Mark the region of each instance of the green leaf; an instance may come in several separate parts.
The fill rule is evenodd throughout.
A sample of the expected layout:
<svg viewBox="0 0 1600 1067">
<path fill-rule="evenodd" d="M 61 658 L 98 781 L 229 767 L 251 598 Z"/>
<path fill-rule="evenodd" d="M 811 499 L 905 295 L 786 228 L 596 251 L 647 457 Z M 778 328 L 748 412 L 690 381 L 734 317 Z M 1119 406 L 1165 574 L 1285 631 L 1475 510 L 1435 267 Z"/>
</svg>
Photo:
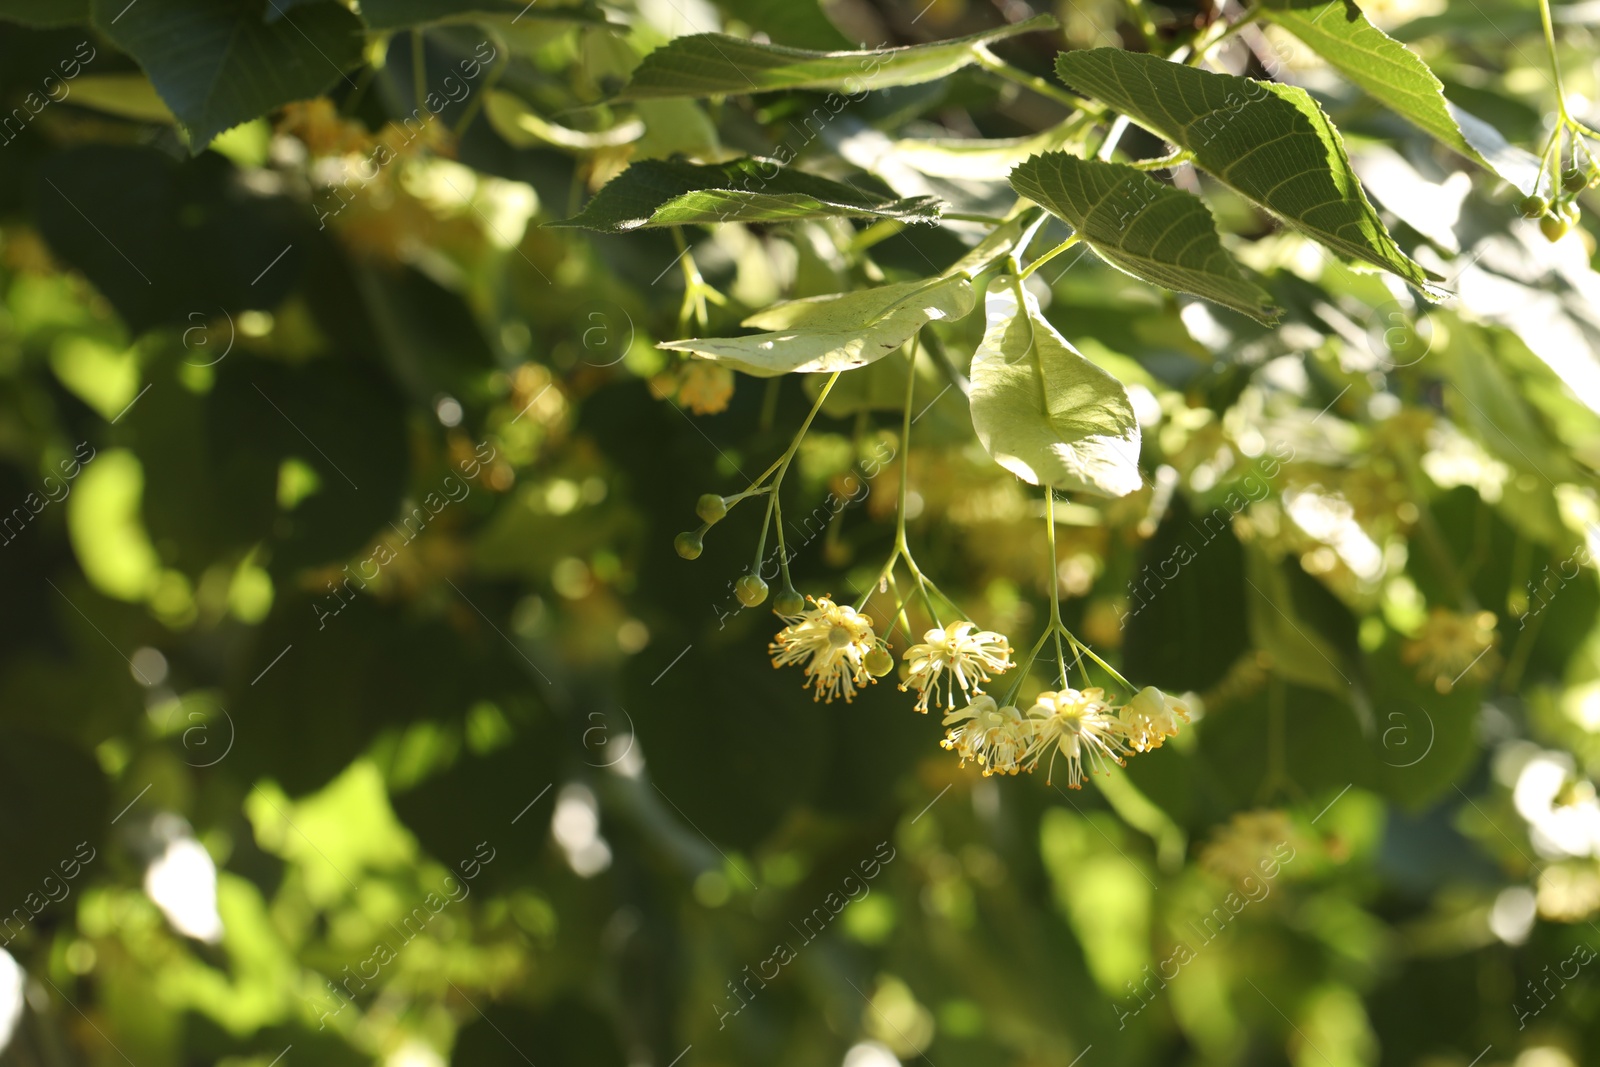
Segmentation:
<svg viewBox="0 0 1600 1067">
<path fill-rule="evenodd" d="M 717 5 L 725 14 L 766 34 L 769 39 L 778 44 L 806 48 L 834 49 L 849 48 L 852 44 L 829 20 L 816 0 L 718 0 Z"/>
<path fill-rule="evenodd" d="M 497 19 L 592 23 L 603 24 L 608 21 L 603 11 L 590 2 L 558 6 L 545 0 L 531 4 L 524 0 L 363 0 L 360 17 L 373 30 L 394 30 L 429 24 L 483 20 L 486 16 Z"/>
<path fill-rule="evenodd" d="M 344 7 L 331 1 L 298 6 L 270 25 L 263 21 L 258 5 L 237 0 L 142 0 L 130 6 L 123 0 L 92 0 L 96 26 L 140 63 L 161 97 L 189 133 L 192 151 L 198 153 L 223 131 L 287 103 L 321 94 L 360 61 L 363 32 L 360 21 Z"/>
<path fill-rule="evenodd" d="M 843 371 L 869 364 L 899 348 L 929 321 L 959 319 L 971 311 L 975 303 L 970 278 L 960 274 L 781 303 L 746 319 L 743 326 L 770 331 L 737 338 L 693 339 L 660 343 L 659 348 L 692 353 L 755 376 L 768 377 L 791 372 L 812 373 Z"/>
<path fill-rule="evenodd" d="M 1125 496 L 1143 485 L 1138 465 L 1141 434 L 1131 403 L 1121 383 L 1077 352 L 1043 317 L 1034 296 L 1013 276 L 1002 275 L 991 281 L 986 298 L 987 327 L 972 362 L 970 403 L 973 424 L 980 442 L 1000 466 L 1032 484 L 1113 497 Z"/>
<path fill-rule="evenodd" d="M 1309 95 L 1299 88 L 1203 71 L 1144 54 L 1102 48 L 1061 54 L 1056 65 L 1063 82 L 1104 102 L 1194 156 L 1195 163 L 1243 195 L 1341 255 L 1389 270 L 1426 292 L 1428 275 L 1399 249 L 1367 199 L 1349 163 L 1341 136 Z"/>
<path fill-rule="evenodd" d="M 782 166 L 774 160 L 747 158 L 714 165 L 700 165 L 674 161 L 647 160 L 634 164 L 600 190 L 577 216 L 551 225 L 577 227 L 615 233 L 650 227 L 731 222 L 775 223 L 834 217 L 883 218 L 930 222 L 938 218 L 943 204 L 933 196 L 899 199 L 887 192 L 869 191 Z"/>
<path fill-rule="evenodd" d="M 0 0 L 0 20 L 10 21 L 37 28 L 49 28 L 60 27 L 89 22 L 89 0 Z"/>
<path fill-rule="evenodd" d="M 1201 200 L 1126 165 L 1082 159 L 1063 152 L 1051 152 L 1028 160 L 1013 170 L 1010 180 L 1013 189 L 1069 223 L 1092 249 L 1110 264 L 1145 281 L 1205 298 L 1270 324 L 1281 310 L 1272 306 L 1269 295 L 1249 279 L 1220 243 L 1211 214 Z"/>
<path fill-rule="evenodd" d="M 1254 645 L 1271 658 L 1271 669 L 1277 675 L 1295 684 L 1322 689 L 1338 696 L 1348 696 L 1354 682 L 1338 664 L 1339 654 L 1309 623 L 1299 617 L 1283 563 L 1256 546 L 1245 546 L 1246 580 L 1252 591 L 1245 596 L 1249 607 L 1249 626 Z"/>
<path fill-rule="evenodd" d="M 1420 56 L 1373 25 L 1355 4 L 1344 0 L 1266 0 L 1261 9 L 1264 16 L 1294 35 L 1361 89 L 1447 146 L 1517 185 L 1529 166 L 1537 173 L 1537 158 L 1516 149 L 1508 156 L 1503 148 L 1486 155 L 1480 152 L 1481 131 L 1475 127 L 1473 137 L 1467 136 L 1456 110 L 1443 95 L 1443 86 Z"/>
<path fill-rule="evenodd" d="M 1054 28 L 1058 24 L 1051 16 L 1038 17 L 965 37 L 930 44 L 872 50 L 823 52 L 759 43 L 720 34 L 700 34 L 678 38 L 646 56 L 618 98 L 628 100 L 667 96 L 700 96 L 796 89 L 841 89 L 850 96 L 870 90 L 923 83 L 943 78 L 976 61 L 976 47 L 1023 33 Z"/>
<path fill-rule="evenodd" d="M 1069 120 L 1034 135 L 999 139 L 943 138 L 902 139 L 895 142 L 892 158 L 925 175 L 969 181 L 1000 181 L 1006 179 L 1014 167 L 1035 155 L 1064 147 L 1077 133 L 1079 123 Z"/>
<path fill-rule="evenodd" d="M 490 89 L 486 98 L 485 113 L 495 131 L 512 147 L 523 148 L 551 145 L 576 151 L 586 151 L 629 144 L 637 141 L 645 134 L 645 125 L 639 118 L 625 121 L 607 130 L 595 131 L 576 130 L 556 124 L 538 114 L 518 95 L 501 90 Z"/>
</svg>

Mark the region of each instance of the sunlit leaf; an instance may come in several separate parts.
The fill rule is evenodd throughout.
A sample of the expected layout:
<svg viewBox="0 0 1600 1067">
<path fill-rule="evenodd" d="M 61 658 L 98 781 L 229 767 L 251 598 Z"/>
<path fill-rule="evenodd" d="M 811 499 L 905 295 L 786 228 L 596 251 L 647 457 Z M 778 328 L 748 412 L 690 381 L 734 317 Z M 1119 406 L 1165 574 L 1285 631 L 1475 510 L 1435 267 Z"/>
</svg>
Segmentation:
<svg viewBox="0 0 1600 1067">
<path fill-rule="evenodd" d="M 1338 71 L 1373 97 L 1444 144 L 1521 187 L 1530 172 L 1536 176 L 1539 161 L 1532 154 L 1508 146 L 1496 147 L 1482 134 L 1487 125 L 1476 119 L 1470 137 L 1464 128 L 1462 113 L 1443 96 L 1443 87 L 1422 58 L 1372 24 L 1355 4 L 1344 0 L 1266 0 L 1261 9 L 1264 16 L 1296 36 Z"/>
<path fill-rule="evenodd" d="M 1056 66 L 1065 83 L 1124 112 L 1143 126 L 1192 154 L 1196 164 L 1245 196 L 1343 256 L 1386 268 L 1426 292 L 1428 275 L 1399 249 L 1365 196 L 1347 158 L 1341 136 L 1304 89 L 1204 71 L 1146 55 L 1102 48 L 1061 54 Z"/>
<path fill-rule="evenodd" d="M 851 96 L 865 91 L 927 82 L 943 78 L 977 61 L 975 47 L 1033 31 L 1055 28 L 1055 18 L 1045 15 L 960 38 L 928 44 L 863 51 L 815 51 L 754 42 L 721 34 L 698 34 L 678 38 L 646 56 L 619 98 L 625 100 L 665 96 L 698 96 L 796 89 L 839 89 Z"/>
<path fill-rule="evenodd" d="M 1028 160 L 1011 173 L 1012 188 L 1071 224 L 1084 242 L 1109 263 L 1139 278 L 1172 289 L 1204 297 L 1270 324 L 1278 310 L 1221 245 L 1210 212 L 1201 200 L 1126 165 L 1084 159 L 1062 152 L 1052 152 Z"/>
<path fill-rule="evenodd" d="M 618 233 L 645 227 L 734 222 L 775 223 L 834 217 L 859 218 L 891 218 L 912 221 L 933 221 L 943 206 L 935 197 L 900 199 L 887 192 L 869 191 L 785 167 L 772 160 L 746 158 L 715 165 L 649 160 L 636 163 L 601 189 L 577 216 L 556 224 Z"/>
<path fill-rule="evenodd" d="M 341 4 L 326 2 L 300 5 L 277 21 L 268 24 L 253 5 L 202 0 L 92 0 L 96 27 L 139 62 L 165 103 L 189 132 L 192 151 L 199 152 L 220 132 L 290 102 L 321 94 L 360 61 L 361 22 Z"/>
<path fill-rule="evenodd" d="M 658 347 L 695 354 L 756 376 L 772 376 L 791 372 L 812 373 L 842 371 L 867 365 L 897 349 L 929 321 L 958 319 L 970 312 L 975 302 L 970 278 L 958 275 L 882 286 L 871 289 L 786 302 L 747 318 L 742 325 L 770 331 L 737 338 L 693 339 L 661 343 Z"/>
<path fill-rule="evenodd" d="M 1118 498 L 1137 490 L 1143 482 L 1138 468 L 1140 428 L 1123 385 L 1080 354 L 1045 320 L 1033 295 L 1013 276 L 1001 276 L 990 283 L 986 301 L 987 329 L 972 361 L 971 413 L 979 441 L 1000 466 L 1033 484 Z"/>
</svg>

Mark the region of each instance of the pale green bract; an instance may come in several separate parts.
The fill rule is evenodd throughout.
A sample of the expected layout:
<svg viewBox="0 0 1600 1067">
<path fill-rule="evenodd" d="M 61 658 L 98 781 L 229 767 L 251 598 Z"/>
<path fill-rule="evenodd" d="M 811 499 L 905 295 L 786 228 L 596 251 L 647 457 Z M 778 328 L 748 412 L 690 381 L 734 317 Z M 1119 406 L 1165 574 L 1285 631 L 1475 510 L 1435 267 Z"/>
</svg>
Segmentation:
<svg viewBox="0 0 1600 1067">
<path fill-rule="evenodd" d="M 849 370 L 867 365 L 898 349 L 929 321 L 959 319 L 969 313 L 976 303 L 969 276 L 956 275 L 886 285 L 863 291 L 814 297 L 781 303 L 745 319 L 742 325 L 768 331 L 743 337 L 683 340 L 660 343 L 660 348 L 691 353 L 754 376 L 769 377 L 787 373 L 819 373 Z"/>
<path fill-rule="evenodd" d="M 1143 480 L 1138 467 L 1142 435 L 1128 395 L 1119 381 L 1080 354 L 1044 319 L 1034 296 L 1013 276 L 1003 275 L 991 282 L 986 299 L 986 330 L 972 361 L 970 402 L 973 425 L 980 442 L 999 465 L 1029 483 L 1111 497 L 1122 497 L 1140 488 Z"/>
</svg>

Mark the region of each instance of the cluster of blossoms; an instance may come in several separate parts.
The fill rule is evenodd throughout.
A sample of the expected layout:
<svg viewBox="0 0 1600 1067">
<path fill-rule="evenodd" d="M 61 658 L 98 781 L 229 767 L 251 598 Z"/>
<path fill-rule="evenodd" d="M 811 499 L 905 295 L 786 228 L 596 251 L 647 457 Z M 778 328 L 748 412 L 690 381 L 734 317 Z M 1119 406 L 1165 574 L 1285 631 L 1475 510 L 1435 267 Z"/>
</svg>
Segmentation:
<svg viewBox="0 0 1600 1067">
<path fill-rule="evenodd" d="M 1129 754 L 1152 751 L 1178 732 L 1179 720 L 1190 721 L 1189 706 L 1151 686 L 1141 689 L 1126 705 L 1114 705 L 1100 687 L 1041 692 L 1025 715 L 1015 706 L 1000 707 L 994 699 L 983 694 L 943 719 L 948 732 L 941 746 L 957 753 L 964 765 L 969 759 L 979 764 L 984 775 L 1032 772 L 1047 754 L 1047 781 L 1051 781 L 1056 758 L 1066 761 L 1069 788 L 1080 789 L 1086 773 L 1109 770 L 1109 763 L 1124 765 Z"/>
<path fill-rule="evenodd" d="M 1042 692 L 1025 714 L 1015 706 L 1003 706 L 982 690 L 993 678 L 1015 666 L 1007 637 L 963 621 L 929 630 L 905 654 L 900 691 L 916 690 L 915 710 L 926 713 L 932 700 L 945 707 L 943 748 L 979 765 L 984 775 L 1032 772 L 1045 756 L 1048 777 L 1058 757 L 1067 762 L 1068 788 L 1080 788 L 1086 772 L 1107 771 L 1112 761 L 1123 766 L 1128 755 L 1156 750 L 1190 718 L 1189 706 L 1152 687 L 1143 688 L 1124 705 L 1115 705 L 1100 687 Z M 853 699 L 857 691 L 893 670 L 893 661 L 868 616 L 826 597 L 806 598 L 811 605 L 790 616 L 770 647 L 775 667 L 800 664 L 816 700 Z"/>
</svg>

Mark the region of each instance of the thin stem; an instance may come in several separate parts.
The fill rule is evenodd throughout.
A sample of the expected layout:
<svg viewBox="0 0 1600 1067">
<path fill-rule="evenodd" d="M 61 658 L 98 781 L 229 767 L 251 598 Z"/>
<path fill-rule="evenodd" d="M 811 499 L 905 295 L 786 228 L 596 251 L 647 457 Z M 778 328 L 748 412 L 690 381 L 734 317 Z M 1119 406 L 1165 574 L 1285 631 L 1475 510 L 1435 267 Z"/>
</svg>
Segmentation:
<svg viewBox="0 0 1600 1067">
<path fill-rule="evenodd" d="M 1219 19 L 1211 24 L 1191 45 L 1193 52 L 1185 61 L 1186 65 L 1196 66 L 1204 62 L 1214 48 L 1261 17 L 1260 8 L 1252 8 L 1238 19 L 1229 24 Z"/>
<path fill-rule="evenodd" d="M 1056 86 L 1039 77 L 1018 69 L 997 56 L 984 45 L 976 45 L 973 50 L 979 65 L 994 74 L 1076 111 L 1085 109 L 1085 104 L 1064 89 Z"/>
<path fill-rule="evenodd" d="M 418 108 L 426 110 L 426 70 L 425 41 L 420 29 L 412 29 L 410 42 L 412 74 L 415 101 Z"/>
<path fill-rule="evenodd" d="M 904 628 L 907 642 L 910 643 L 912 639 L 912 631 L 910 622 L 905 610 L 905 601 L 900 593 L 891 567 L 889 573 L 879 581 L 886 581 L 890 592 L 894 599 L 896 607 L 896 626 Z M 884 635 L 886 641 L 888 635 Z"/>
<path fill-rule="evenodd" d="M 1008 220 L 1001 217 L 981 213 L 959 212 L 947 212 L 942 213 L 939 217 L 944 220 L 965 221 L 993 225 L 999 225 Z"/>
<path fill-rule="evenodd" d="M 1013 273 L 1021 273 L 1021 257 L 1026 254 L 1027 249 L 1037 234 L 1051 217 L 1048 211 L 1042 209 L 1038 215 L 1023 231 L 1014 244 L 1008 258 L 1012 265 Z"/>
<path fill-rule="evenodd" d="M 1008 690 L 1002 704 L 1010 707 L 1032 665 L 1052 633 L 1053 629 L 1047 628 L 1040 635 L 1034 646 L 1023 660 L 1019 663 L 1016 676 Z"/>
<path fill-rule="evenodd" d="M 1067 676 L 1060 634 L 1064 628 L 1061 620 L 1059 590 L 1060 582 L 1057 570 L 1057 552 L 1054 511 L 1054 490 L 1046 487 L 1046 501 L 1047 560 L 1051 598 L 1050 607 L 1050 628 L 1053 634 L 1061 684 L 1066 686 Z"/>
<path fill-rule="evenodd" d="M 1124 677 L 1114 668 L 1094 652 L 1092 648 L 1078 639 L 1069 631 L 1064 631 L 1070 643 L 1104 670 L 1121 685 L 1131 691 L 1136 691 L 1136 687 Z"/>
<path fill-rule="evenodd" d="M 1075 233 L 1053 249 L 1036 259 L 1024 270 L 1018 276 L 1018 281 L 1023 281 L 1050 260 L 1076 245 L 1080 239 L 1079 235 Z"/>
<path fill-rule="evenodd" d="M 1184 149 L 1178 149 L 1168 155 L 1163 157 L 1153 159 L 1127 162 L 1123 165 L 1146 172 L 1170 169 L 1181 165 L 1193 159 L 1193 153 Z"/>
<path fill-rule="evenodd" d="M 811 424 L 842 372 L 833 372 L 825 383 L 811 409 L 785 452 L 761 477 L 756 484 L 776 472 L 772 485 L 767 489 L 769 500 L 766 516 L 755 553 L 755 567 L 758 574 L 768 529 L 777 510 L 777 501 L 780 487 L 789 466 Z M 776 534 L 781 553 L 783 543 L 781 527 Z M 785 577 L 787 580 L 787 567 L 785 561 Z M 746 493 L 755 490 L 754 484 Z"/>
<path fill-rule="evenodd" d="M 1540 0 L 1540 11 L 1542 26 L 1557 96 L 1557 103 L 1560 126 L 1566 126 L 1570 121 L 1566 107 L 1562 73 L 1557 56 L 1552 17 L 1549 0 Z"/>
<path fill-rule="evenodd" d="M 1153 21 L 1144 7 L 1141 0 L 1125 0 L 1129 15 L 1146 51 L 1153 51 L 1155 42 L 1157 38 L 1157 32 Z"/>
<path fill-rule="evenodd" d="M 761 430 L 765 431 L 771 428 L 775 419 L 777 404 L 782 376 L 777 376 L 770 379 L 765 390 L 758 424 Z"/>
<path fill-rule="evenodd" d="M 913 337 L 908 348 L 907 380 L 902 417 L 902 431 L 900 445 L 901 459 L 900 480 L 898 490 L 895 554 L 904 558 L 921 594 L 926 609 L 935 626 L 943 627 L 928 588 L 928 583 L 911 556 L 906 533 L 906 515 L 909 490 L 909 441 L 916 376 L 916 362 L 918 351 L 917 337 Z"/>
<path fill-rule="evenodd" d="M 468 105 L 453 131 L 457 139 L 463 136 L 483 107 L 488 94 L 498 82 L 509 64 L 510 52 L 497 37 L 496 42 L 502 46 L 497 49 L 497 59 L 481 86 Z"/>
</svg>

